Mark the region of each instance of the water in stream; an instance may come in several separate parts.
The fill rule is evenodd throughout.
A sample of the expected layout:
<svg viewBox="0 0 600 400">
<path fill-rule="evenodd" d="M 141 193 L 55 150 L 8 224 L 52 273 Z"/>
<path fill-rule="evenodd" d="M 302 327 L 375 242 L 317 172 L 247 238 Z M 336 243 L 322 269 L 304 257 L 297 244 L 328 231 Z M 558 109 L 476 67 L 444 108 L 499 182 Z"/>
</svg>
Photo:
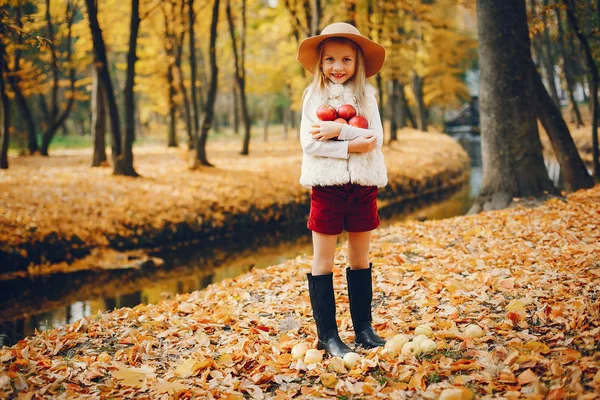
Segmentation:
<svg viewBox="0 0 600 400">
<path fill-rule="evenodd" d="M 121 307 L 132 307 L 141 303 L 156 303 L 166 297 L 201 289 L 212 283 L 237 276 L 257 267 L 266 267 L 303 254 L 311 254 L 310 232 L 303 223 L 295 226 L 274 227 L 267 232 L 252 232 L 242 238 L 230 239 L 212 243 L 207 247 L 192 246 L 153 254 L 165 260 L 165 264 L 159 268 L 101 271 L 88 271 L 44 277 L 32 280 L 27 279 L 0 282 L 0 344 L 12 344 L 37 330 L 44 330 L 74 322 L 86 316 Z M 481 181 L 481 162 L 479 137 L 459 140 L 471 156 L 472 162 L 470 183 L 457 192 L 443 194 L 416 202 L 396 204 L 380 210 L 383 226 L 409 219 L 438 219 L 465 214 L 479 189 Z"/>
</svg>

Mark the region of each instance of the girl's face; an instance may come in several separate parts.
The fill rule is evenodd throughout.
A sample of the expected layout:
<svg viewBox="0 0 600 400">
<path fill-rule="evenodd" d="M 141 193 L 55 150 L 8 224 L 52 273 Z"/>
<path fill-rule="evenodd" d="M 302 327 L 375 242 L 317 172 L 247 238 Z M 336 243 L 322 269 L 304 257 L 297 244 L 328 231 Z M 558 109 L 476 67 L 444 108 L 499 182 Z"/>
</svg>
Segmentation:
<svg viewBox="0 0 600 400">
<path fill-rule="evenodd" d="M 350 45 L 332 42 L 334 43 L 326 43 L 323 51 L 322 66 L 322 70 L 325 76 L 332 82 L 338 84 L 342 84 L 349 80 L 354 75 L 356 66 L 356 50 Z"/>
</svg>

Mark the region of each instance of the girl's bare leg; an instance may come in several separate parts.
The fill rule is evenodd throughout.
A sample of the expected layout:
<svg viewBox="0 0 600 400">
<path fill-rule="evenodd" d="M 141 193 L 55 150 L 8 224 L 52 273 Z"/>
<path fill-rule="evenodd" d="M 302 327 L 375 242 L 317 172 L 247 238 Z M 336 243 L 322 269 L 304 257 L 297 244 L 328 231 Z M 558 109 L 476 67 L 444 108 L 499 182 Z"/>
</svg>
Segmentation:
<svg viewBox="0 0 600 400">
<path fill-rule="evenodd" d="M 365 269 L 369 268 L 369 255 L 371 236 L 371 230 L 366 232 L 348 232 L 348 261 L 352 270 Z"/>
<path fill-rule="evenodd" d="M 324 275 L 331 273 L 333 268 L 334 259 L 337 240 L 337 235 L 328 235 L 312 231 L 313 247 L 313 255 L 312 274 L 313 276 Z"/>
</svg>

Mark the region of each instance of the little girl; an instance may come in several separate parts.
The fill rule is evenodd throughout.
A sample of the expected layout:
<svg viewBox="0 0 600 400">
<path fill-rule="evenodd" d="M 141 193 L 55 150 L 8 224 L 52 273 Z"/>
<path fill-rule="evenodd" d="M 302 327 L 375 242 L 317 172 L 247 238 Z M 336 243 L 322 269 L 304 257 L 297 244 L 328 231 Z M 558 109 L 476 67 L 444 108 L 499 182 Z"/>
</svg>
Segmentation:
<svg viewBox="0 0 600 400">
<path fill-rule="evenodd" d="M 374 89 L 365 79 L 380 71 L 385 59 L 385 48 L 361 35 L 355 27 L 346 23 L 333 23 L 324 28 L 320 35 L 305 39 L 299 46 L 298 59 L 305 68 L 314 74 L 313 83 L 304 91 L 303 110 L 300 132 L 303 156 L 300 184 L 312 188 L 310 211 L 307 227 L 312 231 L 314 257 L 311 273 L 307 274 L 310 298 L 318 335 L 318 349 L 324 349 L 332 356 L 342 356 L 352 351 L 339 337 L 336 319 L 336 308 L 333 288 L 332 273 L 337 236 L 346 230 L 348 234 L 348 260 L 350 267 L 346 269 L 351 316 L 355 333 L 355 343 L 365 348 L 383 346 L 386 342 L 374 332 L 371 323 L 372 281 L 369 254 L 371 231 L 380 226 L 376 201 L 378 188 L 387 185 L 387 174 L 382 152 L 383 132 Z M 368 130 L 333 121 L 322 122 L 317 117 L 317 109 L 323 105 L 331 105 L 336 109 L 345 104 L 351 104 L 360 116 L 366 117 L 369 122 Z"/>
</svg>

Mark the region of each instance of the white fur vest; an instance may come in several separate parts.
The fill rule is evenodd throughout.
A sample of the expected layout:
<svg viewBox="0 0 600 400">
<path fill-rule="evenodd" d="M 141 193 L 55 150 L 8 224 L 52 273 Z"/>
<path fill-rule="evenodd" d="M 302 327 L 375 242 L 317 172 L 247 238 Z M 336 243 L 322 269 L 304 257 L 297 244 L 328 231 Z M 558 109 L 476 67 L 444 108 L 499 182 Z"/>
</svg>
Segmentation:
<svg viewBox="0 0 600 400">
<path fill-rule="evenodd" d="M 371 85 L 367 85 L 367 110 L 358 110 L 359 114 L 365 116 L 369 121 L 369 129 L 364 129 L 345 126 L 343 132 L 346 137 L 352 138 L 360 135 L 371 134 L 376 135 L 377 145 L 375 149 L 368 153 L 348 153 L 348 140 L 336 140 L 323 142 L 315 141 L 309 131 L 312 125 L 320 122 L 316 115 L 316 109 L 325 103 L 337 108 L 344 104 L 352 104 L 358 109 L 355 98 L 350 88 L 337 84 L 331 84 L 329 92 L 329 97 L 326 101 L 318 92 L 313 94 L 310 86 L 305 92 L 303 104 L 300 136 L 303 149 L 303 156 L 300 183 L 306 187 L 340 185 L 351 183 L 367 186 L 384 187 L 387 183 L 387 172 L 381 148 L 383 140 L 383 131 L 375 94 L 375 90 Z"/>
</svg>

